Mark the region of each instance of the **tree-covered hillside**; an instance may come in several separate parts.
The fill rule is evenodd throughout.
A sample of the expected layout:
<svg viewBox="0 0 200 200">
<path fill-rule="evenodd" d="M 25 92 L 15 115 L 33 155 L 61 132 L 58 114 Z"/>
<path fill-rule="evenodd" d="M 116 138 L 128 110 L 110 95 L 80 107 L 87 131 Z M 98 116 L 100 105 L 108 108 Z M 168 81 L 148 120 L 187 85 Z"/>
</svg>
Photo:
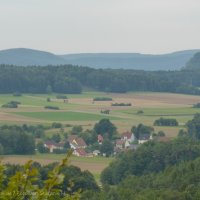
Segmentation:
<svg viewBox="0 0 200 200">
<path fill-rule="evenodd" d="M 112 69 L 97 69 L 68 65 L 39 67 L 35 66 L 29 67 L 22 67 L 16 66 L 0 65 L 0 93 L 11 93 L 15 92 L 28 93 L 47 93 L 51 92 L 62 93 L 81 93 L 84 86 L 95 90 L 109 92 L 117 92 L 122 93 L 130 91 L 144 91 L 167 92 L 193 94 L 200 94 L 199 86 L 200 88 L 200 69 L 193 70 L 187 69 L 179 71 L 157 71 L 153 72 L 134 70 L 126 70 L 120 69 L 116 70 Z"/>
<path fill-rule="evenodd" d="M 60 56 L 66 60 L 66 63 L 76 65 L 87 66 L 95 68 L 102 68 L 121 69 L 121 68 L 125 69 L 150 70 L 148 71 L 157 70 L 165 70 L 163 71 L 172 70 L 180 70 L 193 55 L 199 51 L 200 50 L 187 50 L 183 51 L 166 54 L 156 55 L 149 54 L 131 53 L 93 53 L 71 54 Z"/>
<path fill-rule="evenodd" d="M 188 69 L 195 70 L 199 70 L 200 68 L 200 52 L 198 53 L 197 53 L 190 59 L 186 65 L 187 70 Z"/>
<path fill-rule="evenodd" d="M 16 65 L 23 66 L 32 66 L 36 65 L 39 66 L 54 65 L 69 64 L 82 66 L 86 66 L 94 68 L 101 68 L 122 69 L 149 70 L 149 71 L 156 70 L 161 70 L 165 71 L 170 70 L 180 70 L 192 56 L 200 50 L 188 50 L 158 55 L 149 54 L 133 53 L 83 53 L 77 54 L 57 55 L 47 52 L 37 50 L 22 48 L 13 48 L 15 49 L 0 50 L 0 64 Z"/>
<path fill-rule="evenodd" d="M 64 59 L 58 56 L 48 52 L 40 51 L 31 49 L 21 48 L 13 48 L 15 49 L 1 50 L 0 53 L 0 64 L 18 65 L 23 66 L 31 66 L 36 65 L 38 66 L 55 65 L 65 64 L 66 62 Z"/>
</svg>

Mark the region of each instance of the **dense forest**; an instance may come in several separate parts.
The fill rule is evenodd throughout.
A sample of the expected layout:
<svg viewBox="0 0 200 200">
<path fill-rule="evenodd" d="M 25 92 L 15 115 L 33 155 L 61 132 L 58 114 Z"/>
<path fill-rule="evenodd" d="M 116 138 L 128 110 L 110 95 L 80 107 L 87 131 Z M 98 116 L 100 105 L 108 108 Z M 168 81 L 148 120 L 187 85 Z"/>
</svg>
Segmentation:
<svg viewBox="0 0 200 200">
<path fill-rule="evenodd" d="M 149 142 L 142 145 L 135 151 L 129 151 L 118 156 L 116 160 L 110 164 L 111 165 L 102 172 L 101 179 L 104 186 L 101 192 L 97 193 L 89 192 L 84 192 L 82 199 L 103 200 L 111 199 L 120 200 L 152 200 L 156 199 L 165 200 L 196 200 L 200 198 L 199 188 L 200 168 L 200 142 L 197 140 L 187 136 L 184 136 L 167 143 L 159 142 Z"/>
<path fill-rule="evenodd" d="M 36 66 L 28 67 L 11 66 L 3 65 L 0 66 L 0 93 L 11 93 L 15 92 L 28 93 L 47 93 L 51 92 L 62 93 L 81 93 L 82 89 L 85 87 L 101 91 L 110 92 L 117 92 L 122 93 L 130 91 L 145 91 L 168 92 L 192 94 L 200 95 L 200 78 L 199 80 L 200 73 L 199 60 L 200 54 L 196 54 L 187 65 L 189 66 L 179 71 L 156 71 L 152 72 L 146 71 L 117 69 L 119 70 L 107 69 L 94 69 L 87 67 L 82 67 L 69 65 L 40 67 Z"/>
</svg>

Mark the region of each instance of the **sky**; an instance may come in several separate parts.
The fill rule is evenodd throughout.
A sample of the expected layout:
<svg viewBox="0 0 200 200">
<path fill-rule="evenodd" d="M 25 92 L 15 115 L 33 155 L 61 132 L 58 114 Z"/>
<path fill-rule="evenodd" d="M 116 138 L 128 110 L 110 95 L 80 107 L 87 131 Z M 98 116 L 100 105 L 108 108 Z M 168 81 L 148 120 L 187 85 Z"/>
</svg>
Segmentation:
<svg viewBox="0 0 200 200">
<path fill-rule="evenodd" d="M 200 49 L 200 0 L 0 0 L 0 49 L 18 48 L 20 47 L 36 49 L 53 52 L 57 54 L 97 52 L 137 52 L 144 53 L 159 54 L 189 49 Z"/>
</svg>

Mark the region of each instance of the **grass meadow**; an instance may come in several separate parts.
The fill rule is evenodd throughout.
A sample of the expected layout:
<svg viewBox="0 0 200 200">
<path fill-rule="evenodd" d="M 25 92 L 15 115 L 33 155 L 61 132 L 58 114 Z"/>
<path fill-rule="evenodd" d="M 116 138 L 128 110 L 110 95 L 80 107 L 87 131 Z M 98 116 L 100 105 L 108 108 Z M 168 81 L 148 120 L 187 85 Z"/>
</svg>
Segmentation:
<svg viewBox="0 0 200 200">
<path fill-rule="evenodd" d="M 92 128 L 96 122 L 103 118 L 109 118 L 117 127 L 120 133 L 124 131 L 130 130 L 133 125 L 137 125 L 140 123 L 153 126 L 154 121 L 160 117 L 171 118 L 176 118 L 179 123 L 180 127 L 155 127 L 156 130 L 164 129 L 169 137 L 174 137 L 178 133 L 179 129 L 184 128 L 185 123 L 193 117 L 195 113 L 200 112 L 200 109 L 191 107 L 196 103 L 200 102 L 200 97 L 196 96 L 179 94 L 140 92 L 122 94 L 98 92 L 84 92 L 81 94 L 67 94 L 68 99 L 68 103 L 65 103 L 64 100 L 56 98 L 56 94 L 24 94 L 20 97 L 16 97 L 11 94 L 4 95 L 0 95 L 0 106 L 11 101 L 18 101 L 21 103 L 17 109 L 0 108 L 0 124 L 8 123 L 9 124 L 25 124 L 23 123 L 32 124 L 39 124 L 37 123 L 50 124 L 53 122 L 60 122 L 64 124 L 76 125 L 79 124 L 86 128 Z M 114 101 L 104 101 L 94 102 L 92 99 L 96 97 L 111 97 Z M 133 106 L 111 106 L 112 103 L 131 103 Z M 59 110 L 44 109 L 45 106 L 55 106 L 59 107 Z M 101 110 L 110 109 L 110 115 L 102 114 Z M 142 110 L 144 114 L 137 114 L 138 110 Z M 46 98 L 51 98 L 49 103 Z"/>
</svg>

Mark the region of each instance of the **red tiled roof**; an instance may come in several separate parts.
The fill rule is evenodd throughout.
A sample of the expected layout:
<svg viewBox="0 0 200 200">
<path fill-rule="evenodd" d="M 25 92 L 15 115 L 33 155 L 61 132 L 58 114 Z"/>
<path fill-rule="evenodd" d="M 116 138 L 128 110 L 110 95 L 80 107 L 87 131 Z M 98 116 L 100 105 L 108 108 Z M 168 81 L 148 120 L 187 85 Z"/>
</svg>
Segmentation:
<svg viewBox="0 0 200 200">
<path fill-rule="evenodd" d="M 82 138 L 75 135 L 70 135 L 68 138 L 68 142 L 73 144 L 78 147 L 86 147 L 87 145 L 83 139 Z"/>
<path fill-rule="evenodd" d="M 117 141 L 116 139 L 116 144 L 119 145 L 123 145 L 124 143 L 124 141 L 119 139 Z"/>
<path fill-rule="evenodd" d="M 98 137 L 98 141 L 103 141 L 103 136 L 99 134 Z"/>
<path fill-rule="evenodd" d="M 75 135 L 70 135 L 69 137 L 68 135 L 68 140 L 70 143 L 74 142 L 72 141 L 78 137 L 79 136 Z"/>
<path fill-rule="evenodd" d="M 82 148 L 77 149 L 75 150 L 79 155 L 80 156 L 87 156 L 87 155 L 86 151 Z"/>
<path fill-rule="evenodd" d="M 125 138 L 123 137 L 127 137 L 127 139 L 130 139 L 132 135 L 132 133 L 127 131 L 127 132 L 122 133 L 122 137 Z"/>
<path fill-rule="evenodd" d="M 57 143 L 53 141 L 49 140 L 50 141 L 45 141 L 44 144 L 48 146 L 50 146 L 63 147 L 64 145 L 64 143 Z"/>
<path fill-rule="evenodd" d="M 87 146 L 85 142 L 82 138 L 79 137 L 75 139 L 76 142 L 78 146 L 84 147 L 82 146 Z"/>
</svg>

